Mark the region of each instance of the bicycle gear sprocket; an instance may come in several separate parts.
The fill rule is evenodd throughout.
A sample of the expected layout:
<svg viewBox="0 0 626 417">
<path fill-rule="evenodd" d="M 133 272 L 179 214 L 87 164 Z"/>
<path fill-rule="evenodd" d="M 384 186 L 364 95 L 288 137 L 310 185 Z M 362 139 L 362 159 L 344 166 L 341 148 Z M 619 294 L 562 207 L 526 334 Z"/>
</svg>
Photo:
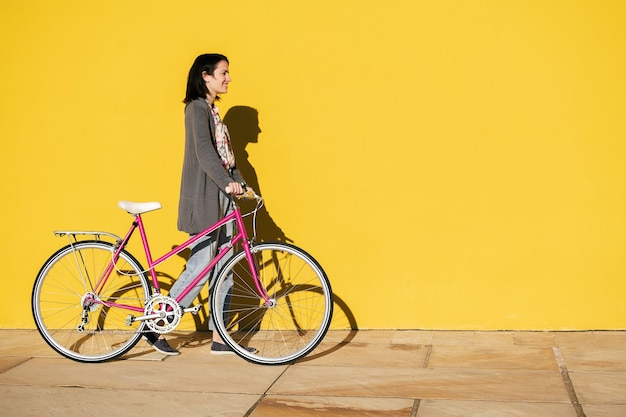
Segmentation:
<svg viewBox="0 0 626 417">
<path fill-rule="evenodd" d="M 158 317 L 151 319 L 145 321 L 148 328 L 155 333 L 162 334 L 170 332 L 176 328 L 180 322 L 183 314 L 183 311 L 180 305 L 171 297 L 157 294 L 153 296 L 147 301 L 145 309 L 145 315 L 158 315 Z"/>
</svg>

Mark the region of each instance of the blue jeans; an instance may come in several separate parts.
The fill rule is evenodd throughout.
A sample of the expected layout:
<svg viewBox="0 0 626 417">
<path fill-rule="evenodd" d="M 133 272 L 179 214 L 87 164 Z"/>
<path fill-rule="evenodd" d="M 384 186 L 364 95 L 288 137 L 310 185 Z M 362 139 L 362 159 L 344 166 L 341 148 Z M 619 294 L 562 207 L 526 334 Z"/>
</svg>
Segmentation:
<svg viewBox="0 0 626 417">
<path fill-rule="evenodd" d="M 184 270 L 171 288 L 169 295 L 174 298 L 183 292 L 183 291 L 213 259 L 217 253 L 217 249 L 221 250 L 227 246 L 234 232 L 234 222 L 230 222 L 216 231 L 190 245 L 191 253 Z M 200 292 L 207 281 L 211 282 L 209 286 L 212 291 L 212 285 L 215 278 L 225 263 L 233 254 L 233 250 L 231 247 L 228 252 L 215 266 L 210 272 L 206 274 L 186 296 L 181 300 L 180 305 L 184 308 L 189 307 Z M 226 195 L 220 195 L 220 204 L 225 216 L 230 210 L 230 200 Z M 225 290 L 219 296 L 223 305 L 228 301 L 229 291 Z M 214 330 L 215 326 L 212 317 L 209 321 L 209 330 Z"/>
</svg>

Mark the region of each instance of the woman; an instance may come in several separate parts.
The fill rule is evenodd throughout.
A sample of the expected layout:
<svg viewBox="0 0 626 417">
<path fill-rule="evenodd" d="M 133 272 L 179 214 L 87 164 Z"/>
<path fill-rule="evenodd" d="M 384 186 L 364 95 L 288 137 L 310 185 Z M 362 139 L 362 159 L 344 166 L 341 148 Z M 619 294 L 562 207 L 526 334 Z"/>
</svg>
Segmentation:
<svg viewBox="0 0 626 417">
<path fill-rule="evenodd" d="M 247 188 L 243 179 L 236 165 L 227 128 L 221 121 L 215 101 L 219 100 L 219 94 L 226 94 L 231 80 L 229 73 L 229 60 L 222 54 L 204 54 L 197 57 L 189 72 L 185 100 L 185 143 L 178 218 L 178 229 L 193 236 L 215 223 L 226 215 L 230 209 L 230 200 L 225 191 L 228 187 L 231 194 L 242 194 Z M 208 265 L 215 255 L 218 247 L 229 242 L 233 227 L 232 223 L 189 246 L 191 253 L 184 270 L 170 290 L 170 297 L 177 297 L 197 275 Z M 157 351 L 169 355 L 176 355 L 181 353 L 170 346 L 164 338 L 148 332 L 145 337 Z M 216 354 L 229 354 L 234 353 L 223 341 L 217 332 L 211 318 L 208 328 L 213 331 L 211 353 Z M 197 285 L 180 303 L 183 308 L 189 307 L 213 273 L 209 273 Z M 212 271 L 220 271 L 219 263 Z"/>
</svg>

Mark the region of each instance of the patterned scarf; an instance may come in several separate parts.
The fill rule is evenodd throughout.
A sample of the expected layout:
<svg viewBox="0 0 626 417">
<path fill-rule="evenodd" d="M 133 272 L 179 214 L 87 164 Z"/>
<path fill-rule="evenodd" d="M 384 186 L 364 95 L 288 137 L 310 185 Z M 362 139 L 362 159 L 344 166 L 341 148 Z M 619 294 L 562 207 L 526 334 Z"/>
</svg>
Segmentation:
<svg viewBox="0 0 626 417">
<path fill-rule="evenodd" d="M 215 132 L 216 146 L 219 156 L 221 157 L 223 166 L 227 169 L 233 168 L 235 165 L 235 160 L 233 151 L 230 142 L 230 138 L 227 126 L 222 121 L 219 115 L 219 109 L 214 105 L 210 105 L 215 124 Z"/>
</svg>

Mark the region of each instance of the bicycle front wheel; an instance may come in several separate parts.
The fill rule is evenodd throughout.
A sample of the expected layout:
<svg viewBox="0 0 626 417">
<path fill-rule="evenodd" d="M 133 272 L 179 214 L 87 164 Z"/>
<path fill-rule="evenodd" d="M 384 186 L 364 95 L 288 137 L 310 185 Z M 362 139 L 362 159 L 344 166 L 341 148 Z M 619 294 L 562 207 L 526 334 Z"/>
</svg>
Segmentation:
<svg viewBox="0 0 626 417">
<path fill-rule="evenodd" d="M 144 326 L 144 322 L 127 323 L 127 317 L 144 309 L 145 301 L 150 295 L 151 287 L 143 269 L 137 260 L 125 250 L 121 252 L 114 266 L 112 262 L 115 246 L 109 242 L 99 241 L 82 241 L 62 248 L 50 257 L 42 267 L 35 281 L 32 296 L 32 310 L 35 323 L 44 340 L 58 353 L 70 359 L 82 362 L 102 362 L 122 355 L 130 350 L 139 340 Z"/>
<path fill-rule="evenodd" d="M 332 291 L 327 276 L 317 261 L 303 250 L 292 245 L 281 243 L 260 243 L 251 248 L 256 268 L 259 274 L 261 291 L 257 287 L 244 252 L 237 253 L 223 268 L 216 279 L 211 294 L 211 313 L 217 330 L 227 344 L 240 356 L 253 363 L 269 365 L 280 365 L 293 362 L 307 355 L 321 342 L 330 325 L 333 307 Z M 268 296 L 267 300 L 262 297 L 261 292 L 265 292 Z M 254 348 L 257 352 L 251 352 L 249 348 Z"/>
</svg>

